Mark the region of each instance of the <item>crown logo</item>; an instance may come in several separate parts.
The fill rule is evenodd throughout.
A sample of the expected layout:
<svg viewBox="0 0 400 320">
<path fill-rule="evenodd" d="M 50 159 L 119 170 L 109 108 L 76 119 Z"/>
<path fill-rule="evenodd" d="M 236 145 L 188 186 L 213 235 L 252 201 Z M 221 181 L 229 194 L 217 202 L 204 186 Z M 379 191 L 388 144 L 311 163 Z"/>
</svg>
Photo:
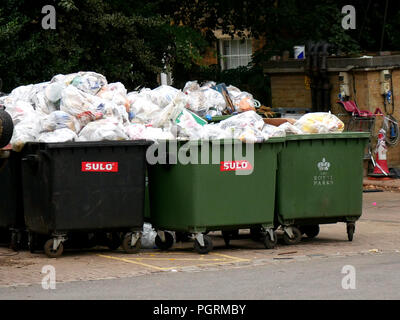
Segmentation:
<svg viewBox="0 0 400 320">
<path fill-rule="evenodd" d="M 330 163 L 325 160 L 327 159 L 323 158 L 322 161 L 317 164 L 319 170 L 322 171 L 328 171 L 330 166 Z"/>
</svg>

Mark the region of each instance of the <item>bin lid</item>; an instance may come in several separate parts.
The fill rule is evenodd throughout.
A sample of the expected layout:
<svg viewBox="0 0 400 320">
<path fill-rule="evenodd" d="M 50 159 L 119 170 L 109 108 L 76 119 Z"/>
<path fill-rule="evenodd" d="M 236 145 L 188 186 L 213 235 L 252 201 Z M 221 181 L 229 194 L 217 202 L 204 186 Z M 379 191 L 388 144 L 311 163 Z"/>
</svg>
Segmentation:
<svg viewBox="0 0 400 320">
<path fill-rule="evenodd" d="M 112 147 L 131 146 L 135 146 L 139 145 L 146 146 L 153 144 L 155 142 L 148 140 L 120 140 L 116 141 L 97 141 L 67 142 L 46 143 L 42 142 L 29 142 L 25 145 L 37 146 L 40 149 L 67 148 L 71 148 L 94 147 Z"/>
<path fill-rule="evenodd" d="M 168 144 L 170 142 L 176 142 L 180 144 L 181 145 L 189 143 L 189 145 L 201 145 L 206 142 L 211 142 L 214 144 L 222 144 L 220 145 L 229 144 L 240 144 L 245 143 L 238 139 L 216 139 L 214 140 L 161 140 L 157 141 L 160 143 L 164 143 Z M 267 140 L 262 142 L 256 143 L 254 144 L 275 143 L 282 143 L 286 140 L 285 139 L 284 137 L 272 137 Z"/>
<path fill-rule="evenodd" d="M 371 135 L 371 133 L 367 132 L 344 132 L 340 133 L 318 134 L 311 134 L 291 135 L 287 135 L 286 137 L 286 141 L 301 140 L 305 140 L 326 139 L 369 139 Z"/>
</svg>

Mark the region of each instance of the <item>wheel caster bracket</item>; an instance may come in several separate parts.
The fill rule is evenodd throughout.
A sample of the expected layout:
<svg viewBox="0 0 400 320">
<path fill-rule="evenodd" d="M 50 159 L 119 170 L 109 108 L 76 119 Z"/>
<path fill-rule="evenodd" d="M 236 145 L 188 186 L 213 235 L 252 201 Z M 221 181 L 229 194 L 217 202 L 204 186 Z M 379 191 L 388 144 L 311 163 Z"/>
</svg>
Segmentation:
<svg viewBox="0 0 400 320">
<path fill-rule="evenodd" d="M 194 237 L 197 240 L 201 247 L 204 247 L 205 245 L 204 241 L 204 237 L 203 233 L 199 232 L 201 233 L 196 233 Z"/>
</svg>

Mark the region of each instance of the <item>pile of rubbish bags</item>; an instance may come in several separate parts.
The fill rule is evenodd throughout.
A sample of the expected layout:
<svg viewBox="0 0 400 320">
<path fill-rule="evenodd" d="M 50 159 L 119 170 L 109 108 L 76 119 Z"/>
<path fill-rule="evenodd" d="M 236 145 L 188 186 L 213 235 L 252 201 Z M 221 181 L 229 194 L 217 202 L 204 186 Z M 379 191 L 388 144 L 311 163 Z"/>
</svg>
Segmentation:
<svg viewBox="0 0 400 320">
<path fill-rule="evenodd" d="M 93 72 L 79 72 L 66 75 L 56 75 L 48 82 L 23 86 L 14 89 L 9 95 L 0 97 L 0 104 L 5 106 L 7 111 L 11 115 L 15 127 L 11 141 L 14 151 L 20 151 L 26 142 L 59 142 L 115 140 L 160 140 L 177 139 L 181 140 L 218 139 L 239 139 L 244 142 L 251 143 L 264 141 L 272 137 L 292 134 L 341 132 L 345 125 L 331 113 L 315 113 L 307 114 L 293 124 L 287 123 L 277 127 L 264 123 L 263 118 L 255 112 L 255 101 L 252 95 L 233 86 L 222 87 L 214 82 L 207 82 L 201 86 L 195 81 L 188 81 L 183 90 L 164 85 L 152 89 L 146 88 L 128 93 L 124 85 L 119 82 L 109 84 L 103 75 Z M 225 114 L 233 114 L 229 118 L 218 123 L 208 123 L 207 119 Z"/>
</svg>

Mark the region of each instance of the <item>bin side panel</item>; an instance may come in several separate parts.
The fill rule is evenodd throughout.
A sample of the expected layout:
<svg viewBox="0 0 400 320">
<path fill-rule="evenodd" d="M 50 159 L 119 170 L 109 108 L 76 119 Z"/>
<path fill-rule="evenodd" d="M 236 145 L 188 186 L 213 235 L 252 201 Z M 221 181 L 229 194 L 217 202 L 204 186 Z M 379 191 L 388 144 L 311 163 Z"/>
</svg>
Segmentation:
<svg viewBox="0 0 400 320">
<path fill-rule="evenodd" d="M 43 182 L 34 184 L 30 182 L 28 189 L 38 188 L 38 194 L 48 194 L 40 201 L 31 201 L 29 209 L 37 209 L 31 214 L 30 229 L 43 233 L 56 232 L 125 229 L 142 229 L 143 223 L 145 172 L 145 157 L 146 145 L 118 146 L 117 142 L 115 146 L 96 147 L 92 146 L 86 147 L 57 148 L 53 147 L 45 151 L 50 160 L 44 161 L 40 173 L 32 177 Z M 40 224 L 39 217 L 42 212 L 46 212 L 44 222 Z M 46 224 L 47 229 L 39 227 Z"/>
<path fill-rule="evenodd" d="M 363 173 L 362 162 L 366 139 L 341 139 L 298 140 L 287 141 L 286 146 L 279 156 L 279 164 L 277 190 L 277 202 L 276 206 L 278 217 L 280 223 L 300 223 L 305 222 L 309 223 L 313 220 L 317 223 L 323 223 L 325 218 L 329 222 L 334 218 L 338 221 L 346 221 L 346 219 L 356 219 L 362 214 L 362 185 Z"/>
<path fill-rule="evenodd" d="M 20 157 L 17 153 L 12 152 L 9 158 L 4 159 L 0 159 L 0 228 L 7 228 L 13 227 L 18 228 L 23 227 L 24 223 L 23 218 L 22 194 L 21 186 Z"/>
<path fill-rule="evenodd" d="M 247 157 L 247 153 L 245 158 L 251 160 L 253 171 L 247 175 L 235 175 L 236 171 L 227 171 L 221 170 L 221 163 L 212 164 L 212 155 L 215 151 L 211 150 L 208 164 L 190 164 L 186 165 L 178 164 L 169 167 L 160 165 L 150 166 L 150 183 L 151 221 L 157 228 L 184 231 L 218 230 L 262 224 L 273 225 L 273 219 L 275 195 L 276 157 L 280 144 L 272 144 L 266 143 L 253 145 L 254 149 L 254 160 Z M 231 157 L 222 157 L 221 161 L 238 160 L 233 153 Z M 225 154 L 226 145 L 221 145 L 219 151 L 221 155 Z"/>
</svg>

